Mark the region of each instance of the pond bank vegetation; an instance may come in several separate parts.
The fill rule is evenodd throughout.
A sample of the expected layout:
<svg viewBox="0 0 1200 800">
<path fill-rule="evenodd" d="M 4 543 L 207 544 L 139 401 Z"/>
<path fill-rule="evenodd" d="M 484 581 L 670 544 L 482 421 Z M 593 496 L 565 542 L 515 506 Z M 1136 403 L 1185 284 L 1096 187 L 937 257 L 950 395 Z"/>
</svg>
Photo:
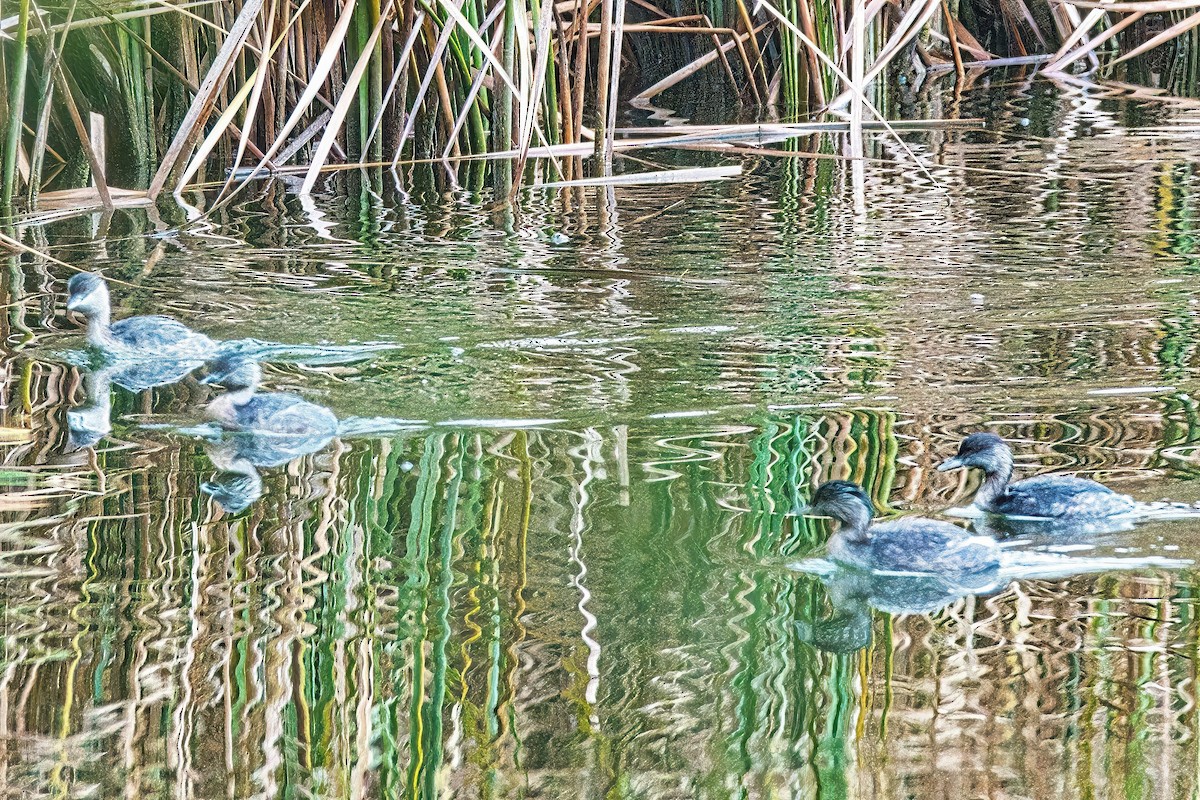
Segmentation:
<svg viewBox="0 0 1200 800">
<path fill-rule="evenodd" d="M 862 132 L 871 124 L 893 133 L 888 98 L 938 76 L 962 84 L 987 66 L 1027 65 L 1076 85 L 1104 85 L 1111 95 L 1187 98 L 1199 73 L 1200 0 L 1155 0 L 1117 3 L 971 0 L 850 0 L 710 0 L 704 4 L 647 0 L 354 0 L 333 3 L 269 0 L 112 3 L 18 0 L 0 18 L 1 120 L 0 215 L 7 216 L 64 205 L 106 207 L 142 204 L 193 186 L 212 189 L 218 206 L 259 175 L 292 173 L 302 194 L 310 192 L 324 171 L 358 165 L 397 168 L 444 163 L 456 180 L 480 188 L 490 184 L 501 200 L 525 182 L 575 182 L 610 175 L 613 163 L 637 147 L 735 148 L 782 141 L 802 135 L 848 132 L 841 156 L 862 160 Z M 671 128 L 671 137 L 623 122 L 618 101 L 669 118 L 667 97 L 685 90 L 720 117 L 753 124 Z M 707 180 L 704 173 L 674 179 Z"/>
</svg>

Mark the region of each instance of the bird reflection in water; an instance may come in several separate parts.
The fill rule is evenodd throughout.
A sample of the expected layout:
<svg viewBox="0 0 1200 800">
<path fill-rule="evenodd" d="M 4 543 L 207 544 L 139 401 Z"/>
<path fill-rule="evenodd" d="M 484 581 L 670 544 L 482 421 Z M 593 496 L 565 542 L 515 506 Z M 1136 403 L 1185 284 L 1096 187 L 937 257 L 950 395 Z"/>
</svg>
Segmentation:
<svg viewBox="0 0 1200 800">
<path fill-rule="evenodd" d="M 110 434 L 112 429 L 111 417 L 112 399 L 112 374 L 106 370 L 93 370 L 81 369 L 80 374 L 84 391 L 84 399 L 82 403 L 68 410 L 67 415 L 68 434 L 67 451 L 72 452 L 95 446 L 106 436 Z"/>
<path fill-rule="evenodd" d="M 67 360 L 81 369 L 85 390 L 85 402 L 68 412 L 69 449 L 73 451 L 95 446 L 111 432 L 112 386 L 138 392 L 187 381 L 196 369 L 205 373 L 201 383 L 220 385 L 227 389 L 204 407 L 210 425 L 177 431 L 201 438 L 218 473 L 200 488 L 233 514 L 248 507 L 263 495 L 263 481 L 258 469 L 278 466 L 325 448 L 339 432 L 361 435 L 384 433 L 412 427 L 410 422 L 381 419 L 353 419 L 345 430 L 331 410 L 290 393 L 257 391 L 261 380 L 260 360 L 280 360 L 313 365 L 350 363 L 396 347 L 390 344 L 359 344 L 343 346 L 281 344 L 248 339 L 219 342 L 169 317 L 157 315 L 134 316 L 113 322 L 109 288 L 101 275 L 81 272 L 68 282 L 67 309 L 83 317 L 87 326 L 87 350 L 65 353 Z"/>
<path fill-rule="evenodd" d="M 827 652 L 852 652 L 868 647 L 872 636 L 872 609 L 895 615 L 923 615 L 932 614 L 966 596 L 995 590 L 999 585 L 999 574 L 972 576 L 973 580 L 967 584 L 932 575 L 883 575 L 825 561 L 823 568 L 814 569 L 829 594 L 832 611 L 828 617 L 795 623 L 799 639 Z"/>
<path fill-rule="evenodd" d="M 831 518 L 838 527 L 826 543 L 827 558 L 810 558 L 793 565 L 796 570 L 817 575 L 826 586 L 834 609 L 829 617 L 796 623 L 799 637 L 819 648 L 839 653 L 865 648 L 871 640 L 871 609 L 894 614 L 930 614 L 965 596 L 991 594 L 1021 579 L 1059 579 L 1088 573 L 1155 568 L 1177 569 L 1189 566 L 1190 561 L 1157 557 L 1095 557 L 1047 552 L 1030 549 L 1031 541 L 1015 540 L 1007 547 L 1000 546 L 993 534 L 1007 532 L 986 526 L 1000 521 L 975 518 L 975 536 L 949 523 L 914 516 L 883 523 L 873 522 L 874 506 L 861 486 L 847 481 L 830 481 L 817 488 L 811 504 L 800 513 Z M 1061 520 L 1082 538 L 1115 531 L 1112 519 L 1074 519 Z M 1065 531 L 1047 531 L 1040 532 L 1061 543 Z M 1005 521 L 1020 524 L 1018 518 Z"/>
<path fill-rule="evenodd" d="M 205 451 L 217 471 L 213 477 L 201 485 L 201 490 L 212 497 L 227 512 L 236 514 L 244 510 L 261 498 L 263 491 L 263 479 L 258 469 L 281 466 L 303 456 L 320 451 L 333 440 L 333 436 L 301 436 L 264 432 L 226 432 L 219 438 L 205 441 Z"/>
<path fill-rule="evenodd" d="M 214 340 L 169 317 L 158 315 L 134 316 L 111 323 L 111 301 L 106 281 L 99 274 L 82 272 L 72 277 L 68 283 L 67 309 L 83 317 L 87 326 L 89 367 L 109 370 L 111 382 L 135 392 L 179 381 L 218 353 L 218 345 Z"/>
<path fill-rule="evenodd" d="M 1152 570 L 1178 570 L 1191 566 L 1191 560 L 1153 556 L 1097 557 L 1012 548 L 1002 550 L 998 568 L 972 574 L 968 577 L 874 571 L 821 558 L 808 558 L 791 566 L 796 571 L 816 576 L 826 587 L 832 609 L 829 616 L 796 622 L 797 637 L 817 648 L 830 652 L 854 652 L 870 645 L 872 634 L 872 610 L 895 615 L 931 615 L 965 597 L 993 595 L 1020 580 L 1057 580 L 1087 574 Z"/>
<path fill-rule="evenodd" d="M 1137 520 L 1127 517 L 1114 517 L 1080 520 L 1009 517 L 992 514 L 981 514 L 971 518 L 971 528 L 978 534 L 1004 540 L 1020 539 L 1024 546 L 1044 545 L 1049 546 L 1079 543 L 1095 543 L 1110 535 L 1132 531 L 1137 527 Z"/>
<path fill-rule="evenodd" d="M 201 383 L 222 385 L 227 391 L 213 399 L 205 408 L 208 426 L 190 431 L 206 440 L 206 449 L 219 473 L 202 488 L 226 510 L 235 513 L 245 509 L 262 495 L 263 485 L 258 469 L 280 466 L 300 457 L 323 450 L 335 437 L 383 436 L 412 431 L 426 426 L 425 421 L 352 417 L 341 420 L 329 409 L 291 393 L 258 391 L 262 376 L 258 361 L 240 355 L 220 358 L 205 366 Z"/>
</svg>

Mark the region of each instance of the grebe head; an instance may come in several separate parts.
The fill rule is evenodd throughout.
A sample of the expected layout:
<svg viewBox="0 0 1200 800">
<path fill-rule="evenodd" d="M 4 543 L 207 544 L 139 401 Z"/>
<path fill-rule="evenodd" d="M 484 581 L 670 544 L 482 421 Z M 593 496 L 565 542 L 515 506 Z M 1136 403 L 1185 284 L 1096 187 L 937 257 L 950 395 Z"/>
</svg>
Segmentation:
<svg viewBox="0 0 1200 800">
<path fill-rule="evenodd" d="M 961 468 L 978 468 L 989 474 L 1011 471 L 1013 462 L 1011 449 L 998 435 L 988 432 L 978 432 L 968 436 L 961 442 L 957 455 L 939 464 L 937 470 L 943 472 Z"/>
<path fill-rule="evenodd" d="M 805 513 L 809 515 L 830 517 L 853 531 L 865 531 L 875 513 L 872 501 L 863 488 L 853 482 L 837 480 L 828 482 L 819 486 Z"/>
<path fill-rule="evenodd" d="M 68 292 L 67 309 L 81 314 L 86 317 L 106 316 L 109 312 L 110 306 L 110 298 L 107 286 L 102 276 L 95 273 L 77 273 L 68 282 Z"/>
<path fill-rule="evenodd" d="M 82 314 L 88 321 L 89 338 L 95 338 L 96 342 L 106 341 L 108 333 L 108 320 L 111 306 L 108 294 L 108 284 L 94 272 L 79 272 L 67 282 L 67 310 Z"/>
</svg>

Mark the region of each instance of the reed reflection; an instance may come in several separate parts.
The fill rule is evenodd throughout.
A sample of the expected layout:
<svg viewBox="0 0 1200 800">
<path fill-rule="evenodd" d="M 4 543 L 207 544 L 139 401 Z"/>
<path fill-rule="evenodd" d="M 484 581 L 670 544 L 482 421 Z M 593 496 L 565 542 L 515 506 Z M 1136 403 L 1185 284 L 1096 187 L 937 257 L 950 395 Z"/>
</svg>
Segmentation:
<svg viewBox="0 0 1200 800">
<path fill-rule="evenodd" d="M 817 576 L 825 588 L 831 608 L 829 616 L 795 623 L 800 639 L 829 652 L 849 652 L 867 647 L 871 641 L 871 610 L 897 615 L 930 615 L 966 597 L 995 595 L 1013 583 L 1035 580 L 1062 580 L 1090 574 L 1109 573 L 1143 573 L 1186 569 L 1193 565 L 1193 560 L 1158 556 L 1099 556 L 1042 552 L 1023 541 L 1002 551 L 999 564 L 990 569 L 969 574 L 932 574 L 920 571 L 920 564 L 907 572 L 871 570 L 822 559 L 809 559 L 794 566 L 800 571 Z"/>
<path fill-rule="evenodd" d="M 1069 652 L 1090 690 L 1124 707 L 1145 699 L 1168 670 L 1169 696 L 1186 708 L 1194 667 L 1184 653 L 1196 630 L 1189 610 L 1190 574 L 1110 568 L 1093 576 L 1060 581 L 1041 574 L 990 591 L 896 576 L 871 581 L 849 573 L 800 578 L 778 567 L 782 552 L 818 550 L 825 530 L 788 516 L 796 486 L 875 467 L 875 498 L 898 496 L 913 483 L 923 427 L 873 411 L 815 411 L 724 426 L 680 419 L 616 429 L 447 429 L 329 441 L 308 455 L 230 431 L 200 447 L 184 437 L 154 438 L 153 447 L 102 450 L 105 489 L 92 483 L 58 504 L 52 529 L 26 527 L 0 561 L 10 672 L 0 684 L 9 749 L 4 751 L 9 786 L 34 788 L 53 773 L 107 795 L 249 796 L 301 785 L 313 796 L 436 795 L 444 784 L 471 795 L 489 786 L 500 796 L 530 785 L 555 797 L 580 784 L 660 790 L 683 783 L 687 796 L 710 796 L 731 782 L 803 792 L 842 781 L 847 795 L 870 796 L 853 776 L 871 769 L 870 753 L 892 753 L 886 775 L 900 784 L 927 780 L 931 756 L 919 737 L 977 731 L 952 710 L 962 703 L 992 724 L 1005 726 L 1011 699 L 1060 710 L 1060 718 L 1081 726 L 1094 713 L 1074 704 L 1079 684 L 1061 681 L 1057 653 Z M 1046 788 L 1036 769 L 1012 769 L 1019 750 L 1068 744 L 1071 732 L 1048 732 L 1041 715 L 1027 715 L 1021 725 L 1041 725 L 1033 740 L 995 739 L 982 755 L 974 738 L 944 742 L 945 758 L 961 758 L 976 779 Z M 229 505 L 246 504 L 237 515 L 211 515 L 200 483 L 213 464 Z M 1091 744 L 1108 759 L 1129 756 L 1127 739 L 1099 734 Z M 1187 726 L 1190 712 L 1165 710 L 1140 725 Z M 1179 764 L 1197 755 L 1191 739 L 1170 742 L 1166 757 Z M 260 488 L 267 469 L 240 464 L 272 457 L 289 465 Z M 1147 663 L 1119 659 L 1150 642 L 1159 649 Z M 135 755 L 113 759 L 63 758 L 97 750 Z M 1027 670 L 1005 668 L 1012 657 L 1031 661 Z M 931 724 L 929 702 L 943 709 Z"/>
</svg>

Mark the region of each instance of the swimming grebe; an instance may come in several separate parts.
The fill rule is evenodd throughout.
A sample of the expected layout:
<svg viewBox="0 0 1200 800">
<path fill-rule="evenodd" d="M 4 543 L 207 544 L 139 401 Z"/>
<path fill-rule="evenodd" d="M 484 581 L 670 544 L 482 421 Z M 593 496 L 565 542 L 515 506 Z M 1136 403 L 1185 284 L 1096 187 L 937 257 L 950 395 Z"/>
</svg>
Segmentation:
<svg viewBox="0 0 1200 800">
<path fill-rule="evenodd" d="M 139 357 L 160 360 L 174 360 L 183 359 L 205 361 L 217 353 L 217 343 L 206 335 L 196 332 L 174 319 L 159 315 L 135 316 L 111 323 L 111 302 L 107 285 L 102 276 L 94 273 L 79 273 L 69 279 L 67 309 L 81 314 L 87 320 L 87 341 L 92 346 L 124 358 Z"/>
<path fill-rule="evenodd" d="M 963 468 L 978 468 L 984 472 L 984 482 L 976 494 L 972 505 L 981 511 L 1003 515 L 1055 519 L 1093 519 L 1138 513 L 1140 506 L 1132 498 L 1117 493 L 1094 481 L 1068 476 L 1040 476 L 1010 483 L 1013 471 L 1012 449 L 998 436 L 988 431 L 968 435 L 962 442 L 956 456 L 938 465 L 939 472 Z"/>
<path fill-rule="evenodd" d="M 205 410 L 207 416 L 227 430 L 269 434 L 278 436 L 323 438 L 337 435 L 338 419 L 329 409 L 307 401 L 295 394 L 275 392 L 260 393 L 256 391 L 261 380 L 261 369 L 255 360 L 241 358 L 222 358 L 210 363 L 201 382 L 223 385 L 228 391 L 210 402 Z"/>
<path fill-rule="evenodd" d="M 348 363 L 365 359 L 376 353 L 399 347 L 391 344 L 323 345 L 290 344 L 244 339 L 218 342 L 169 317 L 158 315 L 135 316 L 111 323 L 111 303 L 107 284 L 99 274 L 82 272 L 69 279 L 67 308 L 84 316 L 87 321 L 87 340 L 94 352 L 84 354 L 84 361 L 75 363 L 92 367 L 111 365 L 111 382 L 135 392 L 180 381 L 203 364 L 214 360 L 239 358 L 260 361 L 272 360 L 314 364 Z"/>
<path fill-rule="evenodd" d="M 840 524 L 828 543 L 829 560 L 864 569 L 883 572 L 922 575 L 934 575 L 955 580 L 997 569 L 1000 562 L 998 544 L 989 537 L 976 536 L 953 524 L 919 517 L 912 517 L 872 525 L 874 510 L 870 498 L 859 485 L 846 481 L 831 481 L 818 488 L 805 514 L 830 517 Z"/>
</svg>

